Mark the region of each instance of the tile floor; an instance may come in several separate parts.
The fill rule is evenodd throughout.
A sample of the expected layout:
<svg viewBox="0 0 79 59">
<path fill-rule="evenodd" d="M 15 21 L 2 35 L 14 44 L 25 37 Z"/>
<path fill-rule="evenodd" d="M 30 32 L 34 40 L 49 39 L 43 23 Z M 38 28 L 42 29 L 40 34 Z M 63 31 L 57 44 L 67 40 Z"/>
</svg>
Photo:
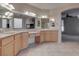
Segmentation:
<svg viewBox="0 0 79 59">
<path fill-rule="evenodd" d="M 79 42 L 64 42 L 60 44 L 56 43 L 44 43 L 40 45 L 33 45 L 35 44 L 30 45 L 27 49 L 22 50 L 18 55 L 19 56 L 79 56 Z"/>
</svg>

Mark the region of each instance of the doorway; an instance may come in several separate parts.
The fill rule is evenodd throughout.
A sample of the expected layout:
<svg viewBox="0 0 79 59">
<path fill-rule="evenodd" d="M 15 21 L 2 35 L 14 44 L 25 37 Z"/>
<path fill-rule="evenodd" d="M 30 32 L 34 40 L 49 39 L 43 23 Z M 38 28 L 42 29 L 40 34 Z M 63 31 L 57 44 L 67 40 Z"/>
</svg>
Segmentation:
<svg viewBox="0 0 79 59">
<path fill-rule="evenodd" d="M 62 42 L 79 42 L 79 8 L 75 8 L 77 9 L 73 9 L 67 10 L 63 12 L 62 12 L 61 16 L 62 14 L 62 19 L 61 17 L 62 21 L 61 19 L 62 23 Z"/>
</svg>

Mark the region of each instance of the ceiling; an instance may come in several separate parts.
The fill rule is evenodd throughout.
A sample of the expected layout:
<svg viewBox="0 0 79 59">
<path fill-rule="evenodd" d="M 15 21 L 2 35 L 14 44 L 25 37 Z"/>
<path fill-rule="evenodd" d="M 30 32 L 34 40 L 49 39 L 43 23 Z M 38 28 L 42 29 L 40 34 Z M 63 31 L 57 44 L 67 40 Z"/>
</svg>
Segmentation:
<svg viewBox="0 0 79 59">
<path fill-rule="evenodd" d="M 67 3 L 28 3 L 31 5 L 38 8 L 43 9 L 52 9 L 57 8 L 63 6 L 70 5 Z"/>
</svg>

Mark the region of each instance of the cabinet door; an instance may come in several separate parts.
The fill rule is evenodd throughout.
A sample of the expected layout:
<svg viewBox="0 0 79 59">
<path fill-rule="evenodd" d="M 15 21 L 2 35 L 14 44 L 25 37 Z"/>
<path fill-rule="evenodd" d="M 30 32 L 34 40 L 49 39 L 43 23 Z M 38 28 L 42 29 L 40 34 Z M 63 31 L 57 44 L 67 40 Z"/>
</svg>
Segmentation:
<svg viewBox="0 0 79 59">
<path fill-rule="evenodd" d="M 51 41 L 49 42 L 57 41 L 58 37 L 58 35 L 57 31 L 46 31 L 45 34 L 45 41 L 47 42 Z"/>
<path fill-rule="evenodd" d="M 58 40 L 58 31 L 47 30 L 45 31 L 41 31 L 40 34 L 40 42 L 53 42 Z"/>
<path fill-rule="evenodd" d="M 51 38 L 50 35 L 50 31 L 45 31 L 45 41 L 48 42 L 49 42 Z"/>
<path fill-rule="evenodd" d="M 40 33 L 40 41 L 41 43 L 44 42 L 45 38 L 45 33 L 46 32 L 42 31 Z"/>
<path fill-rule="evenodd" d="M 50 34 L 50 39 L 51 37 L 50 41 L 57 41 L 58 39 L 58 31 L 51 31 Z"/>
<path fill-rule="evenodd" d="M 2 47 L 2 55 L 5 56 L 13 56 L 14 54 L 14 44 L 13 43 L 15 42 L 12 42 Z"/>
<path fill-rule="evenodd" d="M 22 48 L 27 48 L 28 44 L 28 41 L 29 33 L 22 33 Z"/>
<path fill-rule="evenodd" d="M 21 49 L 21 36 L 22 35 L 19 34 L 15 35 L 15 56 Z"/>
</svg>

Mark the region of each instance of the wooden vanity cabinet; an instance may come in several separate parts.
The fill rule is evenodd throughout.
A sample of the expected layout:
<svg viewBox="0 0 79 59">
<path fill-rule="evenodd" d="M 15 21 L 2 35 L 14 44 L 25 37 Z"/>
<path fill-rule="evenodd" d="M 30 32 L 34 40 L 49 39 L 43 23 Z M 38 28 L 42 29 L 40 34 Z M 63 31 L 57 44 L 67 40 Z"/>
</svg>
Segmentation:
<svg viewBox="0 0 79 59">
<path fill-rule="evenodd" d="M 53 33 L 52 31 L 50 35 L 52 39 L 52 41 L 57 42 L 58 40 L 58 31 L 53 31 Z"/>
<path fill-rule="evenodd" d="M 58 37 L 58 32 L 54 30 L 55 31 L 49 30 L 45 32 L 45 41 L 48 42 L 53 42 L 57 41 Z"/>
<path fill-rule="evenodd" d="M 40 34 L 40 43 L 44 42 L 45 40 L 45 31 L 41 31 Z"/>
<path fill-rule="evenodd" d="M 39 32 L 35 34 L 35 44 L 40 44 L 40 32 Z"/>
<path fill-rule="evenodd" d="M 5 45 L 7 46 L 2 47 L 2 55 L 5 56 L 13 56 L 14 54 L 14 42 L 10 42 L 12 43 Z"/>
<path fill-rule="evenodd" d="M 22 32 L 22 41 L 21 39 L 22 43 L 22 49 L 29 47 L 28 46 L 28 45 L 29 33 L 28 32 L 24 32 L 23 34 Z"/>
<path fill-rule="evenodd" d="M 22 47 L 21 44 L 22 37 L 20 32 L 19 34 L 15 34 L 14 46 L 14 48 L 15 56 L 21 49 Z"/>
<path fill-rule="evenodd" d="M 28 44 L 29 33 L 27 32 L 20 32 L 22 33 L 17 33 L 13 35 L 7 36 L 3 38 L 0 38 L 0 56 L 12 56 L 17 55 L 17 52 L 18 54 L 20 50 L 21 52 L 21 49 L 27 48 Z"/>
<path fill-rule="evenodd" d="M 13 42 L 14 38 L 13 36 L 7 36 L 9 37 L 1 38 L 0 43 L 0 55 L 5 56 L 13 56 L 14 54 L 14 40 Z"/>
<path fill-rule="evenodd" d="M 58 40 L 58 31 L 54 30 L 44 30 L 46 31 L 41 31 L 40 34 L 40 42 L 54 42 Z"/>
</svg>

